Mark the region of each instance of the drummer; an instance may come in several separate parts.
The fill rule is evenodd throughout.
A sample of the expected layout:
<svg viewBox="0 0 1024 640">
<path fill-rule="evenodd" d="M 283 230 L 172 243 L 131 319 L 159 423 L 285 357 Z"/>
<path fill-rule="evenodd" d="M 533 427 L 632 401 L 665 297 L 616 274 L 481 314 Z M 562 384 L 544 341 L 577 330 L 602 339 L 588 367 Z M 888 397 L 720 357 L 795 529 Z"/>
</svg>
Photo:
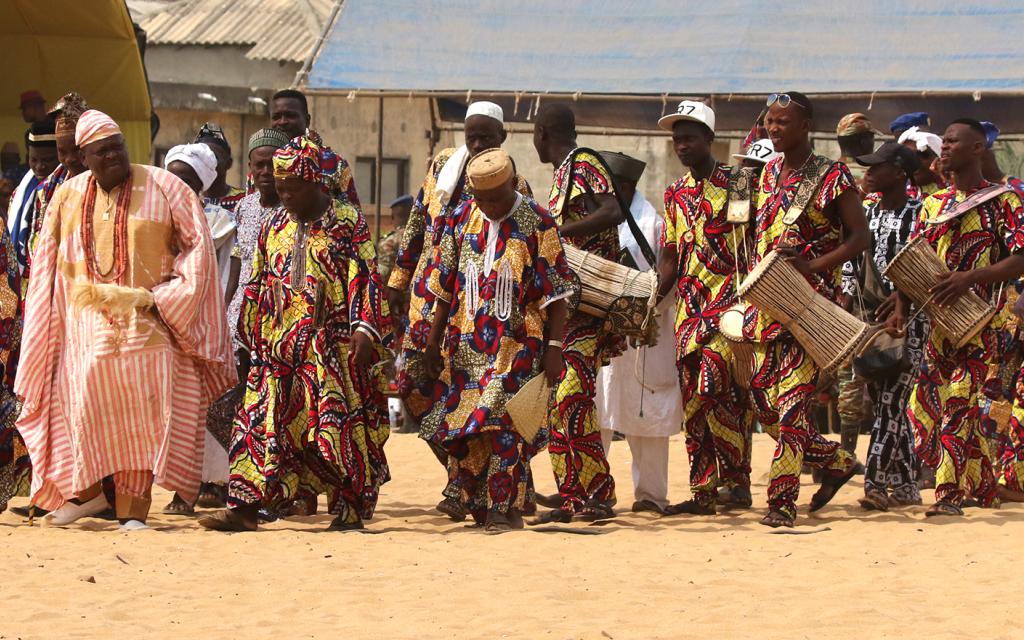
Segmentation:
<svg viewBox="0 0 1024 640">
<path fill-rule="evenodd" d="M 944 132 L 940 160 L 951 173 L 952 183 L 925 199 L 915 233 L 923 235 L 952 272 L 930 290 L 937 306 L 949 305 L 971 290 L 1000 309 L 988 326 L 964 346 L 959 347 L 934 324 L 924 351 L 925 372 L 915 385 L 908 410 L 917 435 L 918 453 L 923 463 L 936 468 L 936 501 L 926 514 L 930 516 L 961 516 L 966 495 L 971 492 L 984 507 L 997 505 L 997 490 L 986 444 L 979 434 L 978 395 L 989 367 L 1002 350 L 1000 328 L 1008 316 L 1001 284 L 1017 280 L 1024 272 L 1024 210 L 1018 193 L 1006 191 L 946 222 L 936 223 L 936 219 L 977 191 L 992 186 L 981 174 L 986 141 L 985 130 L 978 121 L 966 118 L 955 120 Z M 887 323 L 892 331 L 903 327 L 907 314 L 908 301 L 902 292 Z M 980 465 L 980 473 L 971 471 Z"/>
<path fill-rule="evenodd" d="M 600 427 L 595 417 L 596 375 L 598 368 L 625 350 L 625 338 L 604 329 L 604 320 L 577 311 L 568 318 L 562 340 L 566 369 L 555 391 L 555 408 L 551 411 L 549 451 L 559 494 L 552 510 L 539 516 L 534 523 L 569 522 L 576 514 L 586 519 L 606 519 L 614 516 L 615 486 L 601 438 Z M 617 262 L 620 257 L 618 226 L 625 218 L 611 178 L 594 151 L 578 146 L 574 112 L 565 104 L 549 103 L 540 109 L 535 121 L 534 144 L 539 160 L 554 167 L 553 182 L 547 207 L 559 225 L 559 232 L 564 241 L 592 254 Z"/>
<path fill-rule="evenodd" d="M 715 124 L 715 112 L 702 102 L 682 101 L 675 112 L 659 119 L 659 127 L 672 132 L 674 152 L 689 172 L 666 189 L 664 197 L 665 221 L 659 265 L 659 296 L 664 296 L 676 289 L 675 329 L 676 361 L 684 405 L 684 425 L 689 462 L 692 499 L 667 507 L 667 514 L 715 515 L 717 508 L 719 479 L 729 489 L 727 506 L 751 507 L 749 439 L 752 417 L 748 393 L 736 384 L 729 365 L 735 355 L 718 328 L 722 314 L 737 302 L 735 291 L 738 266 L 736 261 L 748 224 L 735 227 L 726 220 L 731 167 L 717 161 L 711 154 Z"/>
<path fill-rule="evenodd" d="M 866 250 L 869 236 L 863 211 L 852 175 L 846 165 L 814 154 L 809 137 L 814 112 L 810 100 L 799 92 L 771 94 L 764 123 L 775 150 L 783 155 L 767 164 L 759 179 L 754 230 L 753 266 L 776 249 L 823 295 L 834 300 L 838 294 L 841 265 Z M 812 512 L 822 508 L 855 473 L 855 457 L 839 448 L 839 443 L 825 439 L 812 426 L 809 413 L 821 371 L 793 336 L 778 322 L 750 306 L 744 322 L 744 336 L 754 342 L 755 363 L 751 389 L 757 419 L 778 442 L 769 476 L 768 499 L 769 511 L 761 523 L 773 527 L 794 525 L 803 462 L 826 473 L 820 488 L 811 501 Z"/>
</svg>

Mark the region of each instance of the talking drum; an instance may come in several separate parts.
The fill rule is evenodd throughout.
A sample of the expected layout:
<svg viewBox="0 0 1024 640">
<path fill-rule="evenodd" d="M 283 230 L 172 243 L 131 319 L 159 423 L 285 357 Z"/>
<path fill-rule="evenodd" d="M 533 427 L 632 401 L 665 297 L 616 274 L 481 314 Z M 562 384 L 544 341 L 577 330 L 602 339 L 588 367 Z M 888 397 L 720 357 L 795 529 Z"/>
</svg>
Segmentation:
<svg viewBox="0 0 1024 640">
<path fill-rule="evenodd" d="M 580 290 L 578 310 L 599 318 L 605 318 L 605 329 L 617 334 L 640 337 L 646 335 L 650 324 L 655 321 L 657 297 L 657 276 L 654 271 L 642 272 L 586 252 L 566 243 L 564 249 L 568 264 L 579 280 Z"/>
<path fill-rule="evenodd" d="M 752 375 L 754 350 L 753 343 L 746 340 L 743 335 L 743 327 L 747 305 L 739 302 L 723 312 L 719 320 L 719 331 L 728 342 L 732 352 L 732 356 L 730 365 L 734 380 L 741 388 L 748 389 Z"/>
<path fill-rule="evenodd" d="M 952 304 L 941 307 L 932 303 L 932 297 L 928 290 L 939 282 L 940 276 L 950 271 L 923 236 L 916 236 L 894 257 L 883 274 L 891 280 L 898 290 L 910 298 L 915 305 L 926 312 L 934 328 L 938 328 L 959 347 L 965 345 L 987 325 L 997 310 L 972 291 L 962 295 Z"/>
<path fill-rule="evenodd" d="M 846 361 L 869 333 L 870 327 L 835 303 L 816 292 L 804 276 L 779 253 L 772 250 L 757 266 L 739 288 L 740 297 L 755 305 L 758 309 L 779 322 L 791 333 L 824 373 L 832 372 Z"/>
</svg>

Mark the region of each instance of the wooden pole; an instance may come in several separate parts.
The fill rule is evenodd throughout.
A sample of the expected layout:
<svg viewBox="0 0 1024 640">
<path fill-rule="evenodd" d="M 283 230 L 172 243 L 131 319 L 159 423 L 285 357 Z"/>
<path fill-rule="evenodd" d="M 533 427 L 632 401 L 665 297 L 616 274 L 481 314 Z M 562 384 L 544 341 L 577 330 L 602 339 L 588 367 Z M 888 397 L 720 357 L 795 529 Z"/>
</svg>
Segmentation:
<svg viewBox="0 0 1024 640">
<path fill-rule="evenodd" d="M 378 129 L 375 169 L 376 173 L 375 188 L 375 199 L 377 207 L 376 211 L 375 230 L 375 241 L 379 241 L 381 234 L 382 212 L 383 208 L 382 197 L 383 136 L 384 120 L 384 95 L 378 96 L 378 115 L 377 119 Z"/>
</svg>

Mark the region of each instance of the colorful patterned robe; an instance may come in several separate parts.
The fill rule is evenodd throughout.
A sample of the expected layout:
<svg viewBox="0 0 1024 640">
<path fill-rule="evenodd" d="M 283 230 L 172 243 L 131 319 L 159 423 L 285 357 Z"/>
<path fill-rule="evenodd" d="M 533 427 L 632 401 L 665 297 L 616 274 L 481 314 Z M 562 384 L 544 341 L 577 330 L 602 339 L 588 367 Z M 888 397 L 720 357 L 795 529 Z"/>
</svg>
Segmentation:
<svg viewBox="0 0 1024 640">
<path fill-rule="evenodd" d="M 120 471 L 152 470 L 156 483 L 191 500 L 197 493 L 202 469 L 205 416 L 208 404 L 233 385 L 236 377 L 213 246 L 201 201 L 185 184 L 164 169 L 132 164 L 126 235 L 128 264 L 117 285 L 148 289 L 155 298 L 155 308 L 132 310 L 126 320 L 112 319 L 107 312 L 92 306 L 72 308 L 72 290 L 77 283 L 90 283 L 83 243 L 93 241 L 101 274 L 113 269 L 115 250 L 114 219 L 104 220 L 98 211 L 93 212 L 93 239 L 82 238 L 83 202 L 91 172 L 67 180 L 48 206 L 35 252 L 33 272 L 25 302 L 24 332 L 15 389 L 25 404 L 17 425 L 33 462 L 32 496 L 34 504 L 50 511 L 107 476 Z M 110 195 L 116 200 L 123 184 Z"/>
<path fill-rule="evenodd" d="M 0 512 L 5 507 L 10 498 L 16 495 L 27 495 L 30 480 L 31 462 L 23 441 L 14 425 L 21 407 L 13 391 L 14 381 L 22 328 L 19 316 L 20 300 L 20 281 L 13 247 L 7 229 L 2 228 L 0 242 L 0 272 L 6 277 L 0 277 Z"/>
<path fill-rule="evenodd" d="M 423 430 L 436 443 L 445 446 L 463 465 L 469 457 L 486 459 L 487 455 L 471 455 L 473 444 L 466 440 L 491 432 L 500 432 L 500 439 L 516 442 L 492 447 L 516 452 L 500 455 L 490 464 L 475 466 L 462 483 L 463 499 L 479 522 L 497 504 L 522 509 L 529 480 L 529 459 L 546 443 L 547 429 L 542 429 L 534 442 L 524 442 L 512 424 L 505 407 L 521 386 L 541 371 L 547 305 L 573 294 L 572 278 L 554 220 L 538 204 L 520 195 L 510 213 L 500 220 L 489 220 L 472 200 L 464 204 L 449 217 L 427 272 L 429 288 L 437 297 L 451 303 L 447 329 L 448 363 L 441 376 L 439 400 L 424 420 Z M 493 457 L 491 439 L 478 439 Z M 513 460 L 522 468 L 511 470 Z"/>
<path fill-rule="evenodd" d="M 275 210 L 263 225 L 253 262 L 252 277 L 246 284 L 238 335 L 252 357 L 243 406 L 235 421 L 230 454 L 229 507 L 258 504 L 276 507 L 301 497 L 327 493 L 330 512 L 352 521 L 373 516 L 380 486 L 390 478 L 383 447 L 390 431 L 385 401 L 368 373 L 357 369 L 350 358 L 351 335 L 357 329 L 370 333 L 379 344 L 388 345 L 391 340 L 390 319 L 376 267 L 374 247 L 364 219 L 353 206 L 333 199 L 329 209 L 316 221 L 300 224 L 284 209 Z M 305 274 L 293 274 L 297 233 L 301 224 L 306 226 Z"/>
<path fill-rule="evenodd" d="M 425 347 L 431 324 L 434 294 L 430 291 L 424 273 L 449 217 L 453 211 L 472 198 L 473 193 L 464 173 L 451 198 L 445 203 L 436 195 L 436 185 L 439 174 L 456 149 L 448 148 L 438 153 L 431 164 L 412 208 L 409 219 L 402 236 L 388 283 L 391 288 L 408 292 L 410 297 L 408 319 L 402 341 L 402 350 L 408 366 L 399 374 L 398 383 L 399 392 L 405 400 L 407 408 L 417 422 L 428 411 L 434 399 L 432 395 L 433 385 L 425 382 L 418 374 L 408 373 L 418 370 L 418 357 Z M 531 198 L 533 193 L 525 179 L 516 175 L 516 191 Z"/>
<path fill-rule="evenodd" d="M 978 285 L 974 292 L 994 304 L 998 310 L 988 326 L 968 343 L 959 348 L 941 328 L 933 323 L 924 351 L 923 372 L 912 392 L 908 412 L 917 435 L 919 456 L 923 463 L 936 468 L 936 499 L 960 506 L 967 495 L 975 495 L 985 507 L 996 502 L 993 460 L 997 452 L 989 451 L 987 439 L 980 434 L 978 397 L 991 364 L 1006 350 L 1009 337 L 1003 329 L 1009 316 L 1005 294 L 999 286 Z M 949 221 L 939 224 L 928 224 L 955 203 L 963 201 L 971 194 L 949 186 L 926 198 L 914 234 L 924 236 L 951 271 L 965 271 L 987 267 L 1010 255 L 1024 251 L 1024 209 L 1021 198 L 1015 191 L 1007 192 Z M 978 189 L 991 185 L 983 180 Z"/>
<path fill-rule="evenodd" d="M 778 184 L 785 157 L 780 156 L 767 164 L 761 174 L 756 194 L 758 211 L 754 230 L 754 246 L 750 269 L 753 270 L 764 256 L 777 247 L 787 245 L 798 247 L 802 256 L 809 260 L 833 251 L 841 242 L 842 227 L 838 218 L 833 219 L 825 215 L 824 210 L 846 191 L 856 186 L 848 167 L 840 162 L 832 162 L 816 195 L 804 212 L 793 225 L 785 225 L 784 218 L 802 180 L 802 171 L 794 171 L 789 175 L 785 184 Z M 750 305 L 744 323 L 744 337 L 757 342 L 771 342 L 780 336 L 785 330 L 780 323 Z M 842 265 L 828 273 L 811 275 L 810 282 L 819 293 L 832 300 L 840 293 Z"/>
</svg>

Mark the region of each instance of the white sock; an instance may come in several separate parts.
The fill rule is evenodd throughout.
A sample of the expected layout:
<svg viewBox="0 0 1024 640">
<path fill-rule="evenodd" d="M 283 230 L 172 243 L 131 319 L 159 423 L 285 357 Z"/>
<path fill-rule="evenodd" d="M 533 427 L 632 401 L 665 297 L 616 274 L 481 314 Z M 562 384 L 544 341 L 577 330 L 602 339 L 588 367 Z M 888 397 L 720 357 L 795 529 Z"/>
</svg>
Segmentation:
<svg viewBox="0 0 1024 640">
<path fill-rule="evenodd" d="M 135 519 L 131 519 L 120 525 L 120 529 L 127 531 L 133 531 L 144 530 L 149 529 L 148 525 L 141 521 Z"/>
</svg>

